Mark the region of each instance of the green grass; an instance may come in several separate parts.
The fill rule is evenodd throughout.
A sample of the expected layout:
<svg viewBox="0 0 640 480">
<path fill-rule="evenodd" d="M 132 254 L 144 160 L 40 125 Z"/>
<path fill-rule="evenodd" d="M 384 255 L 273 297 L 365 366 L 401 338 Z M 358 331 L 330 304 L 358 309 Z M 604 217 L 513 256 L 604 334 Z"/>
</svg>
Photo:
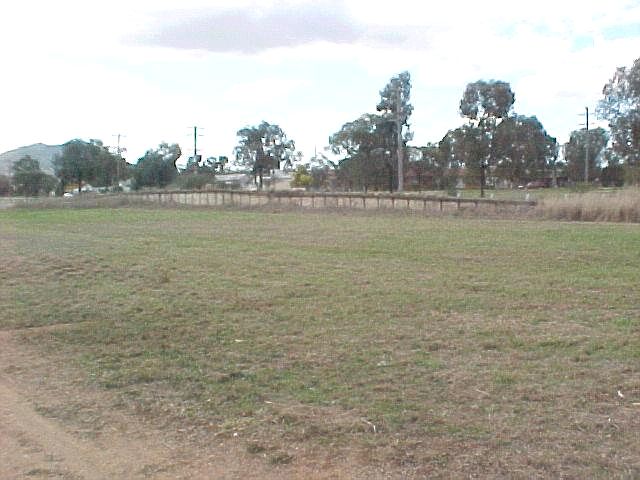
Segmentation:
<svg viewBox="0 0 640 480">
<path fill-rule="evenodd" d="M 347 448 L 370 453 L 369 462 L 383 462 L 402 472 L 409 456 L 414 471 L 431 475 L 469 474 L 531 476 L 617 477 L 640 475 L 640 455 L 637 450 L 640 392 L 640 230 L 639 226 L 508 221 L 392 215 L 318 214 L 147 209 L 21 210 L 0 212 L 0 253 L 6 264 L 0 272 L 0 329 L 58 325 L 64 327 L 24 336 L 52 356 L 60 355 L 81 367 L 87 382 L 112 391 L 151 414 L 209 426 L 219 433 L 242 431 L 250 452 L 270 451 L 271 464 L 292 462 L 287 446 L 298 442 L 334 451 Z M 626 393 L 624 402 L 616 396 L 617 389 Z"/>
</svg>

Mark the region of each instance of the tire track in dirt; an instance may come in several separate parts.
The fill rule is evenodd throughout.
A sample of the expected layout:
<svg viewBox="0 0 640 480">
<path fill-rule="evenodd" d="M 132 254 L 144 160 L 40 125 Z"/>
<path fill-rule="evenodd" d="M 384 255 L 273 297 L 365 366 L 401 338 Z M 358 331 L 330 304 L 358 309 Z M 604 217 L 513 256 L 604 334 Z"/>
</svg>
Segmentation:
<svg viewBox="0 0 640 480">
<path fill-rule="evenodd" d="M 2 361 L 0 371 L 0 479 L 37 478 L 88 479 L 148 478 L 152 472 L 159 473 L 170 468 L 165 462 L 173 456 L 171 451 L 162 448 L 148 439 L 131 437 L 115 433 L 109 433 L 97 439 L 86 439 L 66 430 L 63 425 L 38 413 L 12 377 L 11 372 L 21 369 L 13 362 L 23 356 L 18 353 L 9 332 L 0 332 L 0 357 Z"/>
<path fill-rule="evenodd" d="M 287 465 L 269 466 L 257 455 L 248 456 L 243 442 L 240 438 L 224 439 L 212 436 L 207 443 L 193 443 L 175 436 L 175 432 L 166 431 L 142 422 L 133 415 L 113 408 L 103 394 L 99 392 L 98 409 L 101 416 L 110 423 L 96 435 L 88 436 L 63 419 L 51 418 L 40 412 L 52 404 L 70 404 L 83 395 L 87 402 L 96 402 L 96 392 L 85 391 L 76 387 L 65 387 L 59 390 L 48 388 L 49 382 L 59 382 L 60 372 L 50 365 L 43 370 L 51 375 L 48 379 L 38 377 L 43 373 L 42 365 L 50 361 L 35 349 L 14 339 L 14 335 L 63 328 L 67 325 L 53 325 L 0 332 L 0 480 L 56 479 L 61 480 L 133 480 L 146 479 L 169 480 L 226 479 L 230 480 L 321 479 L 391 478 L 378 472 L 366 469 L 359 471 L 358 466 L 349 462 L 334 466 L 331 458 L 307 459 Z"/>
<path fill-rule="evenodd" d="M 109 448 L 103 448 L 77 438 L 66 432 L 54 422 L 39 415 L 10 384 L 0 378 L 0 445 L 3 453 L 2 464 L 6 467 L 0 467 L 0 478 L 19 478 L 22 474 L 33 478 L 38 475 L 57 476 L 64 478 L 100 479 L 131 478 L 139 476 L 135 470 L 140 468 L 141 461 L 148 452 L 142 452 L 128 441 L 113 452 L 113 445 Z M 144 476 L 144 466 L 140 473 Z M 2 471 L 9 467 L 12 471 Z"/>
</svg>

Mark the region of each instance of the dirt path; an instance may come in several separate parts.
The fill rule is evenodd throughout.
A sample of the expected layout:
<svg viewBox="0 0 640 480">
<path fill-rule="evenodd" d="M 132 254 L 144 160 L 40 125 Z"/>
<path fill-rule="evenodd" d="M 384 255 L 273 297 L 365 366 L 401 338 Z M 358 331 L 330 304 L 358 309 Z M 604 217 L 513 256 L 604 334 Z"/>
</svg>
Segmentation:
<svg viewBox="0 0 640 480">
<path fill-rule="evenodd" d="M 66 480 L 139 479 L 319 479 L 390 478 L 380 472 L 373 472 L 367 468 L 359 471 L 351 461 L 337 465 L 332 460 L 318 462 L 316 458 L 288 465 L 272 466 L 258 456 L 247 454 L 241 440 L 212 438 L 210 444 L 203 446 L 202 442 L 190 442 L 185 436 L 156 428 L 120 408 L 115 408 L 107 392 L 80 388 L 67 378 L 64 371 L 23 343 L 16 340 L 18 332 L 0 331 L 0 480 L 62 479 Z"/>
<path fill-rule="evenodd" d="M 43 385 L 39 388 L 33 377 L 35 371 L 42 375 L 42 361 L 32 352 L 25 352 L 26 346 L 15 343 L 11 332 L 0 332 L 0 478 L 4 480 L 48 478 L 71 480 L 90 479 L 116 479 L 259 478 L 269 477 L 276 472 L 262 472 L 264 477 L 253 476 L 261 469 L 234 456 L 228 448 L 220 447 L 214 451 L 197 451 L 190 445 L 178 442 L 171 436 L 142 424 L 134 417 L 106 408 L 98 413 L 103 421 L 100 431 L 96 433 L 42 413 L 55 410 L 55 405 L 64 404 L 66 400 L 77 401 L 78 391 L 57 392 Z M 85 392 L 84 401 L 91 402 L 93 393 Z"/>
<path fill-rule="evenodd" d="M 148 468 L 154 466 L 154 452 L 125 438 L 119 438 L 117 442 L 109 442 L 109 446 L 78 438 L 67 432 L 53 421 L 42 417 L 31 407 L 9 382 L 2 380 L 0 384 L 0 452 L 0 477 L 5 478 L 21 478 L 24 474 L 30 477 L 91 478 L 143 478 Z"/>
<path fill-rule="evenodd" d="M 0 479 L 37 478 L 85 479 L 144 478 L 162 478 L 161 473 L 168 470 L 167 461 L 173 460 L 176 452 L 167 446 L 141 435 L 132 419 L 128 419 L 127 431 L 117 431 L 122 425 L 114 425 L 111 431 L 92 438 L 51 418 L 47 418 L 37 411 L 34 400 L 40 405 L 62 399 L 50 398 L 50 391 L 46 391 L 46 398 L 39 398 L 28 378 L 32 368 L 37 370 L 37 360 L 31 361 L 32 356 L 25 354 L 24 347 L 18 348 L 9 332 L 0 332 L 0 436 Z"/>
</svg>

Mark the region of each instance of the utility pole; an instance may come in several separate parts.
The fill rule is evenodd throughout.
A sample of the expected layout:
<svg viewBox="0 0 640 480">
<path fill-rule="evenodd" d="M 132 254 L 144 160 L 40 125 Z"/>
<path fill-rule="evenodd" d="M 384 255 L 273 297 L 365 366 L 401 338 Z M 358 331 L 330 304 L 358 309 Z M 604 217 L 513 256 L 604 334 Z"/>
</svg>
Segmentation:
<svg viewBox="0 0 640 480">
<path fill-rule="evenodd" d="M 403 192 L 404 185 L 403 162 L 402 128 L 401 117 L 401 97 L 402 85 L 400 81 L 397 82 L 396 103 L 396 122 L 397 144 L 398 177 L 398 192 Z"/>
<path fill-rule="evenodd" d="M 117 155 L 116 172 L 116 181 L 118 182 L 118 186 L 119 186 L 120 174 L 120 164 L 122 159 L 122 155 L 121 154 L 123 150 L 121 147 L 121 138 L 125 136 L 119 133 L 112 136 L 117 137 L 117 147 L 116 151 Z"/>
<path fill-rule="evenodd" d="M 203 136 L 200 134 L 198 134 L 198 128 L 200 127 L 194 126 L 193 127 L 193 142 L 194 147 L 193 154 L 193 160 L 197 166 L 199 164 L 197 154 L 198 149 L 197 148 L 197 140 L 198 136 Z"/>
<path fill-rule="evenodd" d="M 193 127 L 194 143 L 194 152 L 193 156 L 194 162 L 197 162 L 197 136 L 198 138 L 197 131 L 198 127 L 196 126 Z"/>
<path fill-rule="evenodd" d="M 585 106 L 585 112 L 586 122 L 585 124 L 586 128 L 585 133 L 586 131 L 585 138 L 585 158 L 584 175 L 584 180 L 587 185 L 589 181 L 589 145 L 590 141 L 589 130 L 589 108 Z"/>
</svg>

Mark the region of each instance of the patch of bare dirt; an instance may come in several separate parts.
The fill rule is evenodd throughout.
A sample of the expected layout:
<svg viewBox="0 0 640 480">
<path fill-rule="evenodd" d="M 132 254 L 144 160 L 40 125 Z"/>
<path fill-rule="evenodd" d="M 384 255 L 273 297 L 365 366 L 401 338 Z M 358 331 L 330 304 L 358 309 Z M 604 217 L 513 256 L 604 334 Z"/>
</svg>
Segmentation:
<svg viewBox="0 0 640 480">
<path fill-rule="evenodd" d="M 0 478 L 4 480 L 33 479 L 91 480 L 96 479 L 275 479 L 287 478 L 322 479 L 390 478 L 389 472 L 373 469 L 349 458 L 336 459 L 321 455 L 302 452 L 291 458 L 270 461 L 248 448 L 243 438 L 211 436 L 209 443 L 189 438 L 188 428 L 181 432 L 158 428 L 161 423 L 138 417 L 121 406 L 109 392 L 91 388 L 75 379 L 72 368 L 60 368 L 55 359 L 47 358 L 17 339 L 24 331 L 0 331 Z"/>
</svg>

